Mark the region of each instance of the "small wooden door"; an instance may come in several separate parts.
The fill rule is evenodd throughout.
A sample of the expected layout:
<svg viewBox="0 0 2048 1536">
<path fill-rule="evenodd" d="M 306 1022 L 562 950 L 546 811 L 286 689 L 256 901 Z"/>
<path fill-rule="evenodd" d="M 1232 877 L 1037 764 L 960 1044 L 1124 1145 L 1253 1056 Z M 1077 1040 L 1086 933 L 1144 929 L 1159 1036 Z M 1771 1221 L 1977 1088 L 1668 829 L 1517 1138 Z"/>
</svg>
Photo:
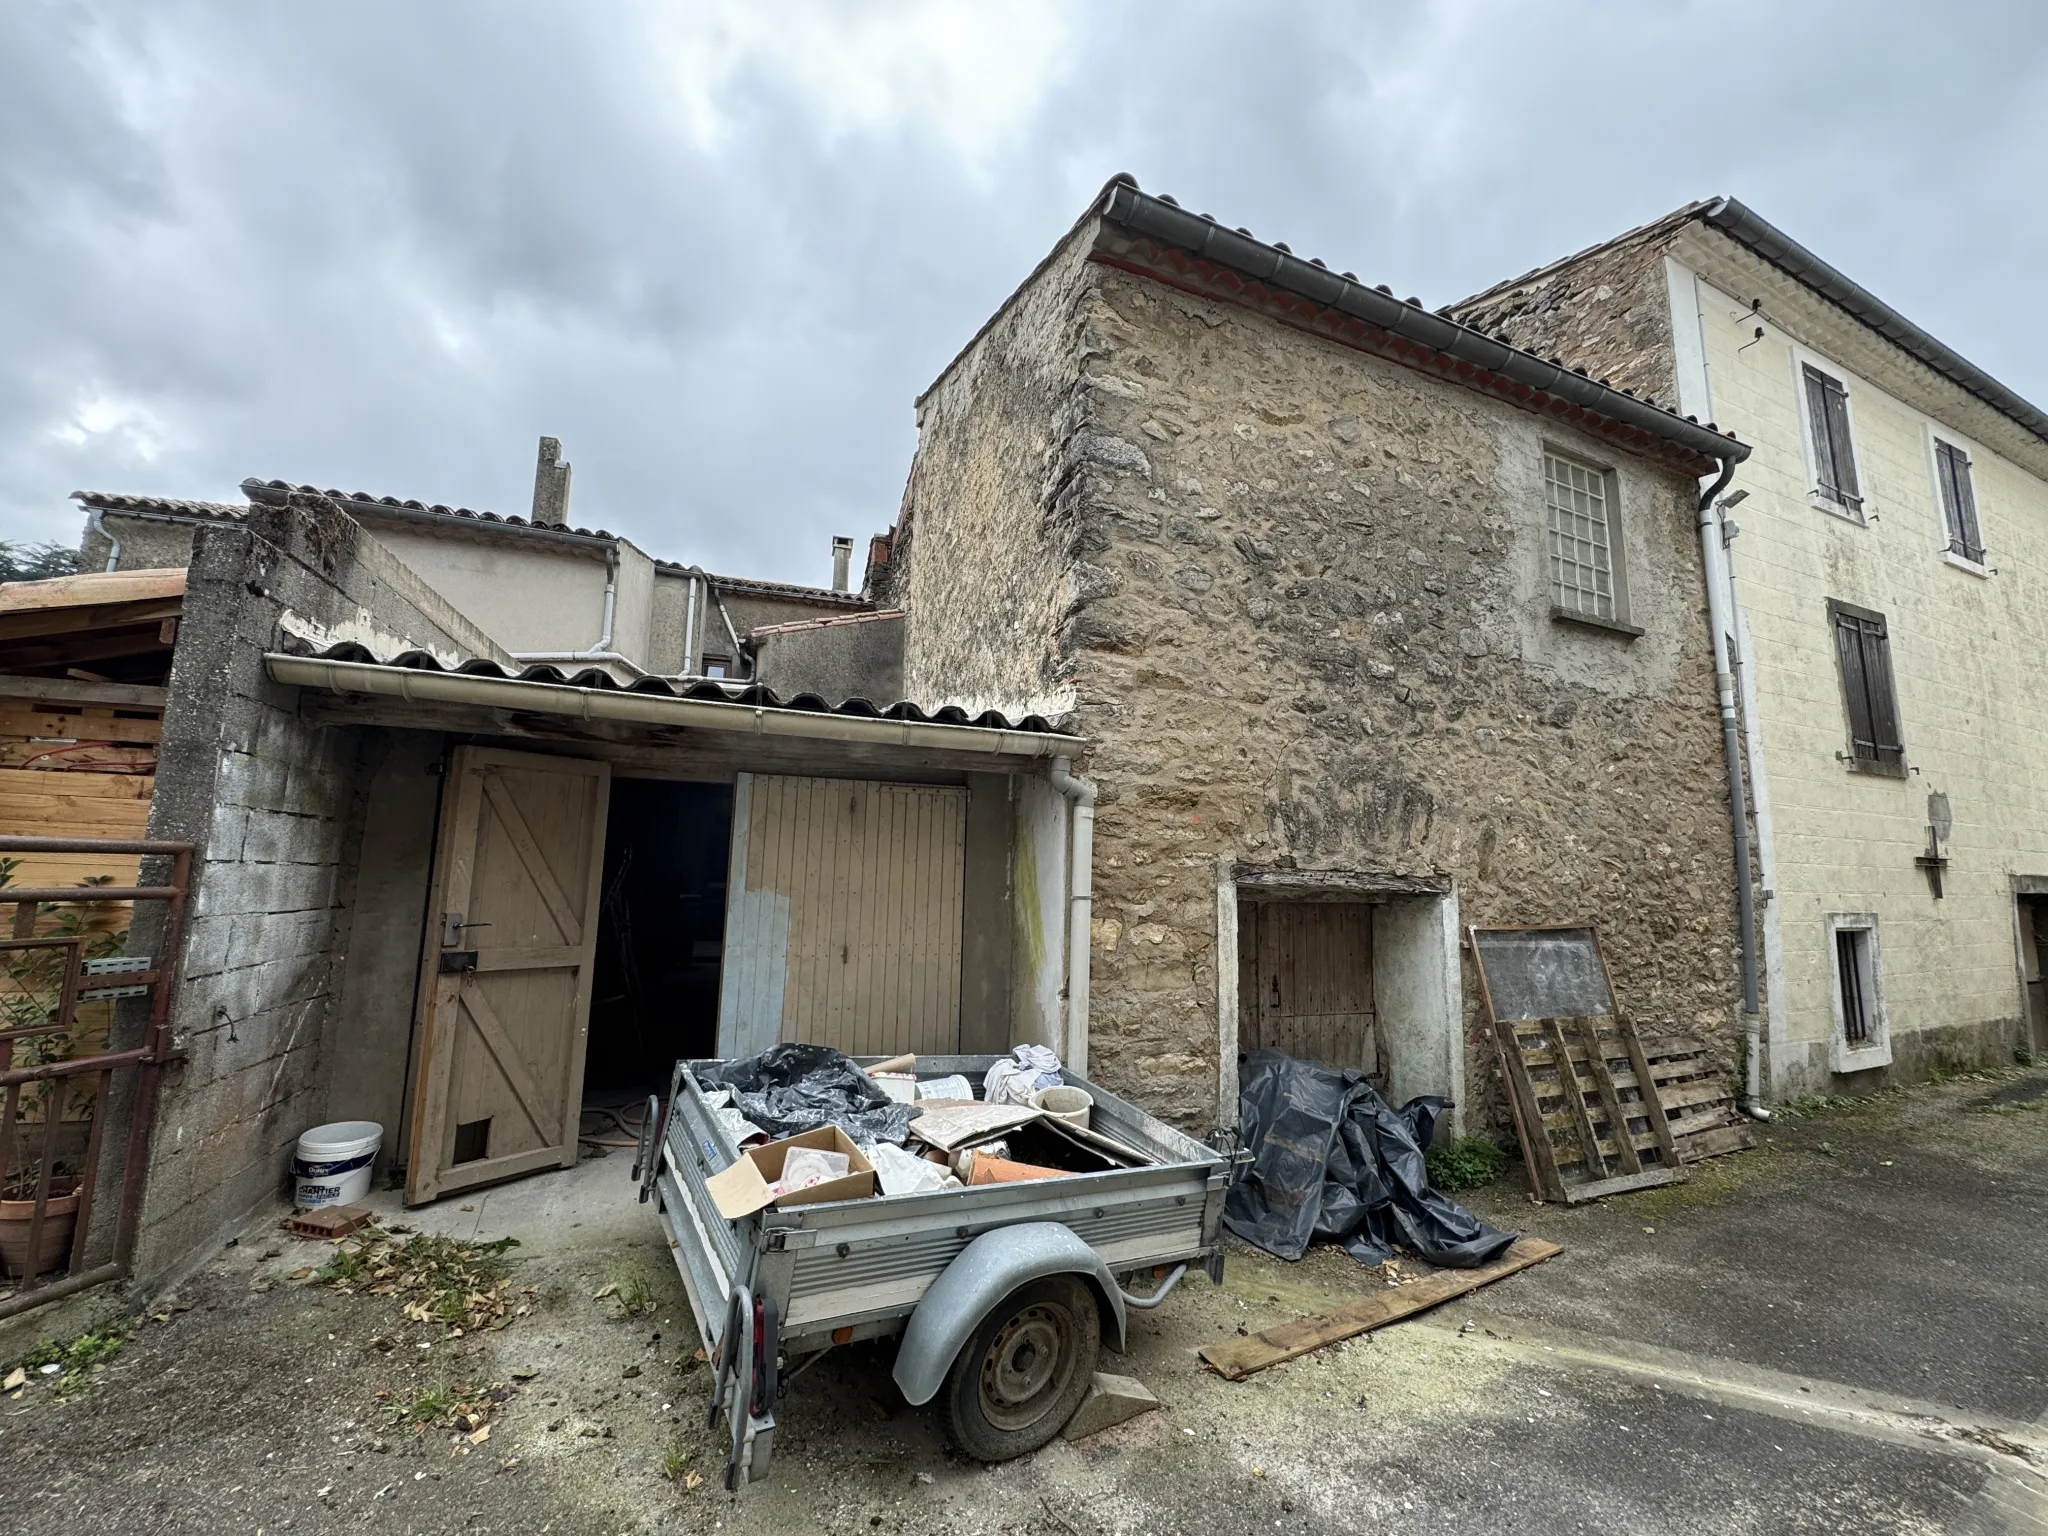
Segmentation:
<svg viewBox="0 0 2048 1536">
<path fill-rule="evenodd" d="M 720 1055 L 746 1056 L 783 1040 L 828 1045 L 856 1055 L 945 1054 L 959 1051 L 966 793 L 962 788 L 851 780 L 741 774 L 736 784 L 718 1040 Z"/>
<path fill-rule="evenodd" d="M 406 1199 L 409 1205 L 576 1159 L 593 955 L 597 928 L 610 773 L 604 762 L 466 746 L 455 750 L 444 791 L 423 968 Z"/>
<path fill-rule="evenodd" d="M 1240 930 L 1240 1039 L 1245 1049 L 1275 1048 L 1297 1058 L 1374 1074 L 1379 1071 L 1372 980 L 1372 906 L 1360 902 L 1269 902 L 1245 907 Z"/>
</svg>

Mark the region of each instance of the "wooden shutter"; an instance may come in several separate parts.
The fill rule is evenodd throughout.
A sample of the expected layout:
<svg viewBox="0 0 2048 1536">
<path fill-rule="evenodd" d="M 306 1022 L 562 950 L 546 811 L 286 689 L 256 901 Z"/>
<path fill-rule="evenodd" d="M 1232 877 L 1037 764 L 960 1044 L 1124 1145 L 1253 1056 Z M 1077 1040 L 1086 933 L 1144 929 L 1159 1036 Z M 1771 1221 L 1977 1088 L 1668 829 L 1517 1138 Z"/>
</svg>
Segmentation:
<svg viewBox="0 0 2048 1536">
<path fill-rule="evenodd" d="M 720 1055 L 749 1055 L 781 1040 L 829 1045 L 856 1055 L 943 1054 L 959 1050 L 966 790 L 952 787 L 742 774 L 736 787 L 718 1045 Z"/>
<path fill-rule="evenodd" d="M 576 1160 L 588 1013 L 609 794 L 607 763 L 479 747 L 460 747 L 453 756 L 444 793 L 424 957 L 407 1189 L 408 1204 Z"/>
<path fill-rule="evenodd" d="M 1903 750 L 1886 623 L 1882 615 L 1831 602 L 1829 606 L 1836 642 L 1854 756 L 1862 761 L 1892 765 L 1902 762 Z"/>
<path fill-rule="evenodd" d="M 1944 513 L 1949 533 L 1949 549 L 1969 560 L 1981 562 L 1984 551 L 1974 503 L 1970 461 L 1962 448 L 1937 439 L 1936 451 Z"/>
<path fill-rule="evenodd" d="M 1838 380 L 1806 364 L 1804 370 L 1816 465 L 1821 489 L 1849 508 L 1860 510 L 1861 500 L 1852 445 L 1845 386 Z"/>
</svg>

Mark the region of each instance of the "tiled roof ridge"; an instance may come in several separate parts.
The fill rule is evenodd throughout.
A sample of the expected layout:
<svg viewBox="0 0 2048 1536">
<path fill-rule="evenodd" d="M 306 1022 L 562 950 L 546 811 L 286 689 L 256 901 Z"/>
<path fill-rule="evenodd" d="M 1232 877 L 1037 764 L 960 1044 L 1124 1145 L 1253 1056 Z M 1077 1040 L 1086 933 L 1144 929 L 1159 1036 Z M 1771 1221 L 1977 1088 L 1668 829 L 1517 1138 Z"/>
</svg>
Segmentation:
<svg viewBox="0 0 2048 1536">
<path fill-rule="evenodd" d="M 136 493 L 118 493 L 78 490 L 70 494 L 70 498 L 93 510 L 123 512 L 149 512 L 223 520 L 238 520 L 247 512 L 247 506 Z"/>
<path fill-rule="evenodd" d="M 274 479 L 266 481 L 251 476 L 242 482 L 242 488 L 252 501 L 274 503 L 293 493 L 322 497 L 351 504 L 430 514 L 468 521 L 543 532 L 572 534 L 587 538 L 608 540 L 620 537 L 606 530 L 536 523 L 525 517 L 399 498 L 358 491 L 351 492 Z"/>
</svg>

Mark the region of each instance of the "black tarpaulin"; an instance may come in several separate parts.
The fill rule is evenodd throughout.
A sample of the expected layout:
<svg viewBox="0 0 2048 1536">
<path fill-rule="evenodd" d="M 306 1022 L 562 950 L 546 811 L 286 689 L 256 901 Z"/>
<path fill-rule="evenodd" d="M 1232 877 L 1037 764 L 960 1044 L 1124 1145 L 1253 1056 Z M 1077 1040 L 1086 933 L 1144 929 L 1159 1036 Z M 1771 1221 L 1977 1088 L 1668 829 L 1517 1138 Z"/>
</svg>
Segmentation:
<svg viewBox="0 0 2048 1536">
<path fill-rule="evenodd" d="M 1423 1152 L 1447 1101 L 1433 1097 L 1415 1098 L 1396 1113 L 1360 1074 L 1297 1060 L 1272 1049 L 1242 1057 L 1240 1068 L 1240 1129 L 1254 1160 L 1226 1196 L 1224 1223 L 1240 1237 L 1287 1260 L 1298 1260 L 1312 1241 L 1339 1242 L 1364 1263 L 1377 1264 L 1393 1257 L 1395 1245 L 1410 1249 L 1435 1266 L 1469 1268 L 1489 1262 L 1514 1241 L 1515 1234 L 1497 1231 L 1430 1187 Z"/>
<path fill-rule="evenodd" d="M 784 1043 L 751 1057 L 731 1061 L 698 1074 L 705 1086 L 732 1088 L 735 1107 L 774 1140 L 834 1124 L 858 1143 L 886 1141 L 900 1146 L 905 1141 L 910 1121 L 920 1112 L 914 1105 L 896 1103 L 843 1052 L 820 1045 Z"/>
</svg>

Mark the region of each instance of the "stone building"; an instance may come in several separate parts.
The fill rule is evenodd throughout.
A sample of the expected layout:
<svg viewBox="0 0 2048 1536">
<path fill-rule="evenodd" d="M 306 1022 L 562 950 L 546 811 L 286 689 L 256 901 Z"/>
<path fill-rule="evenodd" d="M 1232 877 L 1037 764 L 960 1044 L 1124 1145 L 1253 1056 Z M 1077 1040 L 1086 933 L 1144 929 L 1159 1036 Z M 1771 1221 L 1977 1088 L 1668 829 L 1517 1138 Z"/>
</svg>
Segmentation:
<svg viewBox="0 0 2048 1536">
<path fill-rule="evenodd" d="M 1738 946 L 1729 818 L 1696 520 L 1701 480 L 1744 456 L 1743 445 L 1641 396 L 1568 370 L 1118 180 L 921 397 L 919 443 L 898 525 L 870 554 L 871 583 L 905 611 L 904 689 L 917 700 L 1057 718 L 1093 744 L 1081 771 L 1097 785 L 1089 1029 L 1062 1042 L 1099 1081 L 1192 1128 L 1235 1122 L 1237 1048 L 1271 1042 L 1380 1071 L 1395 1094 L 1446 1092 L 1471 1124 L 1505 1124 L 1504 1100 L 1460 936 L 1464 925 L 1598 923 L 1623 1007 L 1646 1029 L 1730 1033 Z M 1021 784 L 1019 817 L 1056 815 L 1050 787 Z M 1050 924 L 1014 940 L 1029 958 L 1061 943 Z"/>
<path fill-rule="evenodd" d="M 2048 928 L 2048 784 L 2038 770 L 2048 695 L 2037 660 L 2048 643 L 2048 611 L 2034 587 L 2048 570 L 2048 416 L 1738 202 L 1725 198 L 1697 204 L 1455 305 L 1459 319 L 1730 423 L 1755 450 L 1741 471 L 1740 538 L 1728 520 L 1723 581 L 1742 682 L 1746 746 L 1754 797 L 1770 1096 L 1863 1089 L 1952 1060 L 1979 1061 L 2048 1046 L 2048 999 L 2039 945 Z"/>
</svg>

